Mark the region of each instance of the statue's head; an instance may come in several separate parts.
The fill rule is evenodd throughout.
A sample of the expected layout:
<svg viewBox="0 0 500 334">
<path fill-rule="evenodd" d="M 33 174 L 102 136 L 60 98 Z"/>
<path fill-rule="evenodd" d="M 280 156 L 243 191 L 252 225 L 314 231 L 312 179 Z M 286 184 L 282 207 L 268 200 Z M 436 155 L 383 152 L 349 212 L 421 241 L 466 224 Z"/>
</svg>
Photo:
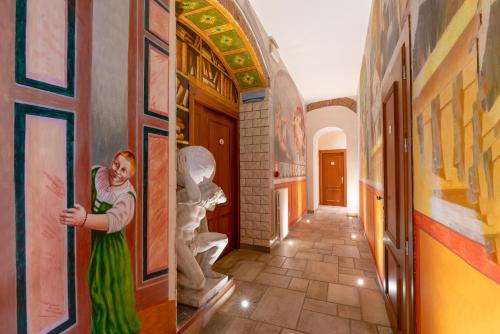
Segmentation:
<svg viewBox="0 0 500 334">
<path fill-rule="evenodd" d="M 196 184 L 201 185 L 201 184 L 211 182 L 215 174 L 216 163 L 214 158 L 210 151 L 201 146 L 189 146 L 180 150 L 177 155 L 177 185 L 184 187 L 185 185 L 185 181 L 184 177 L 190 176 Z"/>
<path fill-rule="evenodd" d="M 186 178 L 190 177 L 197 184 L 200 189 L 201 197 L 201 205 L 210 211 L 214 209 L 216 204 L 224 203 L 226 200 L 223 190 L 212 182 L 215 174 L 216 163 L 214 158 L 210 151 L 201 146 L 189 146 L 180 150 L 177 155 L 177 184 L 182 187 L 185 187 L 186 182 Z"/>
</svg>

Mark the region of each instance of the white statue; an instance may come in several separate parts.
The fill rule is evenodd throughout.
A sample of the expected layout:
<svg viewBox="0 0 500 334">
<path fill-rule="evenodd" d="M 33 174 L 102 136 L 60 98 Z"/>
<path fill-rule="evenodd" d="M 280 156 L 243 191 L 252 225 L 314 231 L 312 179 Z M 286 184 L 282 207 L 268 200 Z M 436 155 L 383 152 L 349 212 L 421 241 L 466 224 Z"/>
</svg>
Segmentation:
<svg viewBox="0 0 500 334">
<path fill-rule="evenodd" d="M 226 198 L 221 188 L 212 182 L 215 172 L 215 160 L 211 153 L 202 146 L 190 146 L 179 150 L 177 157 L 177 185 L 183 188 L 177 191 L 177 226 L 176 230 L 177 242 L 177 268 L 178 272 L 177 281 L 179 286 L 187 289 L 182 290 L 179 294 L 189 289 L 200 290 L 206 288 L 207 279 L 219 280 L 228 277 L 213 271 L 211 267 L 220 255 L 228 242 L 227 235 L 209 231 L 206 219 L 206 210 L 213 211 L 216 205 L 225 202 Z M 201 306 L 202 302 L 198 301 L 194 303 L 187 302 L 194 306 Z"/>
</svg>

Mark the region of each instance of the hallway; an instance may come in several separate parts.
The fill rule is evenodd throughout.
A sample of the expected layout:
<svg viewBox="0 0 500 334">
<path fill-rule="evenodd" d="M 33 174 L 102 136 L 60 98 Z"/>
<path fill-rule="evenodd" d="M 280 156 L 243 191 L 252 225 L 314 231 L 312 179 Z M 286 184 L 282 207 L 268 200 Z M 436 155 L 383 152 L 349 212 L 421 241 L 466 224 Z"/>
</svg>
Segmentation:
<svg viewBox="0 0 500 334">
<path fill-rule="evenodd" d="M 391 333 L 384 305 L 384 301 L 377 282 L 374 263 L 367 243 L 357 218 L 348 218 L 342 208 L 320 207 L 314 215 L 306 216 L 299 222 L 294 225 L 286 239 L 275 247 L 267 254 L 243 249 L 235 251 L 219 261 L 215 266 L 214 270 L 232 275 L 236 282 L 236 290 L 229 300 L 223 305 L 201 333 L 209 334 L 266 333 L 287 334 L 302 333 L 321 334 L 325 333 L 354 334 L 387 334 Z"/>
</svg>

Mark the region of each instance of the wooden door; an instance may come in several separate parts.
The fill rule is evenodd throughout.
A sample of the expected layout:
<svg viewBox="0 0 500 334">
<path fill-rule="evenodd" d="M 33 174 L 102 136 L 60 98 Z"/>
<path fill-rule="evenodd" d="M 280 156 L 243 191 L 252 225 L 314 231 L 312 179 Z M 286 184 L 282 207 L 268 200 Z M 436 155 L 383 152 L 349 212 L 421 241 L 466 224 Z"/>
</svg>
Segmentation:
<svg viewBox="0 0 500 334">
<path fill-rule="evenodd" d="M 238 168 L 236 151 L 236 128 L 237 130 L 236 120 L 222 113 L 199 104 L 196 104 L 196 112 L 199 116 L 199 123 L 197 127 L 199 131 L 197 138 L 199 142 L 197 144 L 206 147 L 214 156 L 216 163 L 216 173 L 213 182 L 220 186 L 226 195 L 227 200 L 224 204 L 217 205 L 215 211 L 207 213 L 209 231 L 223 233 L 228 236 L 228 244 L 222 254 L 222 256 L 237 248 L 236 213 L 236 169 Z"/>
<path fill-rule="evenodd" d="M 388 70 L 382 84 L 383 100 L 382 106 L 383 120 L 384 186 L 384 195 L 377 198 L 384 201 L 384 293 L 390 321 L 392 326 L 396 333 L 411 333 L 411 300 L 412 264 L 410 247 L 411 241 L 411 216 L 410 151 L 410 113 L 409 44 L 408 26 L 406 26 L 402 33 L 403 38 L 399 42 Z"/>
<path fill-rule="evenodd" d="M 321 205 L 340 206 L 346 206 L 346 177 L 345 150 L 325 150 L 320 152 L 320 201 Z"/>
</svg>

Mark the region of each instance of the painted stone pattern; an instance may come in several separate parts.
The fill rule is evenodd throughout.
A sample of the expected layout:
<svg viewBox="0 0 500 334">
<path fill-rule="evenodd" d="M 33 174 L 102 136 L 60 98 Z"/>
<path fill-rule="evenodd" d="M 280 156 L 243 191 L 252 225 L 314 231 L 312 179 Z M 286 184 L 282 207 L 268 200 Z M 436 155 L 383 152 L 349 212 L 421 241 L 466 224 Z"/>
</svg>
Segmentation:
<svg viewBox="0 0 500 334">
<path fill-rule="evenodd" d="M 273 99 L 275 138 L 275 161 L 280 172 L 280 177 L 292 177 L 305 175 L 306 165 L 306 147 L 305 134 L 304 111 L 301 99 L 296 87 L 288 73 L 284 71 L 280 71 L 276 76 L 273 86 L 273 93 L 277 96 Z"/>
</svg>

